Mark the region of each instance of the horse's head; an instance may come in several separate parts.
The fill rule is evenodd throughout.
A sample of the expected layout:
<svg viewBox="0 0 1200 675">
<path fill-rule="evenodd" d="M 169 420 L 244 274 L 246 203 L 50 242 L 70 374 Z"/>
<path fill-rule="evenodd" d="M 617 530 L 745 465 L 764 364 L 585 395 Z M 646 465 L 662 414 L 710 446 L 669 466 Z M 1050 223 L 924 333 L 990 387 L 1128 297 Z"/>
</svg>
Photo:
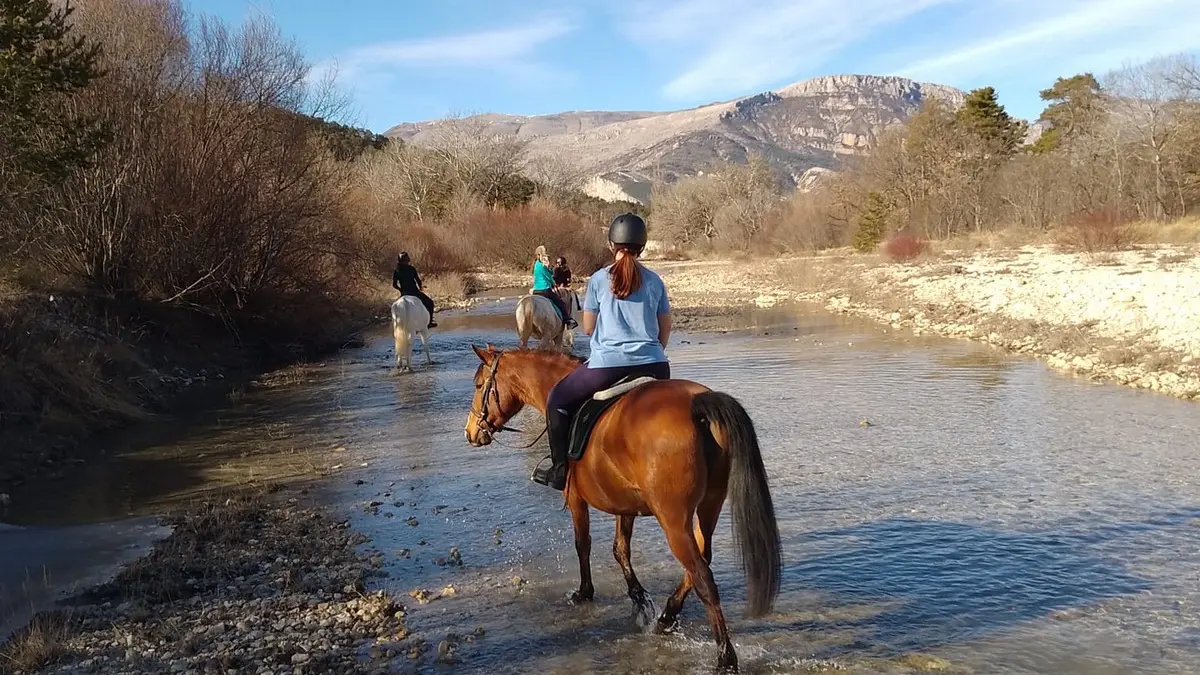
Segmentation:
<svg viewBox="0 0 1200 675">
<path fill-rule="evenodd" d="M 482 361 L 474 376 L 474 395 L 465 428 L 466 441 L 473 447 L 489 445 L 498 431 L 511 430 L 505 426 L 510 419 L 520 412 L 525 403 L 517 396 L 508 373 L 503 370 L 504 352 L 488 345 L 486 351 L 472 344 L 472 349 Z"/>
</svg>

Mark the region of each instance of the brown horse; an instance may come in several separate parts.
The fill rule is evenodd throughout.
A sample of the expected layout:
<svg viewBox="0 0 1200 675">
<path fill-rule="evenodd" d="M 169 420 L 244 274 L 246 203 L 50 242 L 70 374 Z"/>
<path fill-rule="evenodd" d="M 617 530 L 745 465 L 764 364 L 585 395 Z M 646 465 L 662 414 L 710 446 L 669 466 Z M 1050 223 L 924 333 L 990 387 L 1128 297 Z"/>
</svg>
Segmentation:
<svg viewBox="0 0 1200 675">
<path fill-rule="evenodd" d="M 694 586 L 704 605 L 720 652 L 717 666 L 736 671 L 737 662 L 710 567 L 713 532 L 728 492 L 732 506 L 735 540 L 740 546 L 747 585 L 747 615 L 756 617 L 771 611 L 779 589 L 781 561 L 777 523 L 753 423 L 742 406 L 730 396 L 686 380 L 665 380 L 645 384 L 624 395 L 596 424 L 581 460 L 571 462 L 564 497 L 572 516 L 580 573 L 580 588 L 571 594 L 572 603 L 591 601 L 594 594 L 590 568 L 589 506 L 617 517 L 613 553 L 623 573 L 638 618 L 649 625 L 654 608 L 630 565 L 630 541 L 636 516 L 655 516 L 665 534 L 671 550 L 686 572 L 656 622 L 656 633 L 673 629 L 685 598 Z M 489 344 L 486 350 L 472 346 L 482 362 L 474 377 L 475 394 L 464 432 L 471 446 L 487 445 L 525 405 L 544 412 L 549 390 L 582 362 L 576 357 L 538 350 L 498 351 Z"/>
</svg>

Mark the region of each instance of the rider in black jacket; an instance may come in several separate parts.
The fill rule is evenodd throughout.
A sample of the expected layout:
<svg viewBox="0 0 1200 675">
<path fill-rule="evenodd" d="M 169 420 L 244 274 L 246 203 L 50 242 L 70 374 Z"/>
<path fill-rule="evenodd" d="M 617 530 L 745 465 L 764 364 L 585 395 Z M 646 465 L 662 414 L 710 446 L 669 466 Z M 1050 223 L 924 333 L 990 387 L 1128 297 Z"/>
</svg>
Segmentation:
<svg viewBox="0 0 1200 675">
<path fill-rule="evenodd" d="M 434 308 L 433 300 L 421 290 L 422 282 L 418 272 L 410 263 L 408 252 L 401 252 L 398 257 L 397 264 L 393 273 L 393 287 L 400 292 L 401 296 L 414 296 L 420 299 L 430 314 L 429 328 L 437 327 L 437 323 L 433 320 Z"/>
</svg>

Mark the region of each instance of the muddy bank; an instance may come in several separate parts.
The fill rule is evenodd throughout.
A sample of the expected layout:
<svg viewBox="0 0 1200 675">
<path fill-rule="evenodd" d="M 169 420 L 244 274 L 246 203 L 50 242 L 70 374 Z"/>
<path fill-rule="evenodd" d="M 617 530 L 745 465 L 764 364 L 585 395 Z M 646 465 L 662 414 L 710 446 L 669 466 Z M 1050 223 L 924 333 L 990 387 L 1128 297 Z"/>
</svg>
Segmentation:
<svg viewBox="0 0 1200 675">
<path fill-rule="evenodd" d="M 1183 399 L 1200 400 L 1200 297 L 1200 251 L 1193 247 L 1149 247 L 1115 254 L 1063 254 L 1047 247 L 1027 248 L 969 254 L 948 252 L 912 263 L 889 263 L 877 257 L 843 253 L 765 261 L 655 263 L 671 288 L 682 324 L 694 330 L 707 330 L 720 323 L 712 319 L 743 303 L 770 306 L 791 300 L 817 302 L 834 312 L 865 317 L 896 327 L 927 333 L 978 340 L 1012 351 L 1037 356 L 1057 370 L 1159 392 Z"/>
<path fill-rule="evenodd" d="M 181 308 L 74 294 L 37 293 L 26 291 L 0 293 L 0 469 L 0 496 L 39 478 L 60 475 L 72 467 L 92 460 L 106 445 L 106 433 L 118 432 L 140 422 L 221 404 L 227 394 L 248 384 L 255 375 L 354 344 L 357 332 L 372 321 L 370 307 L 356 308 L 304 333 L 275 326 L 244 325 L 234 329 L 220 319 Z M 0 520 L 4 519 L 4 497 L 0 497 Z"/>
<path fill-rule="evenodd" d="M 168 518 L 173 534 L 155 546 L 151 554 L 124 568 L 113 581 L 78 596 L 60 610 L 42 613 L 0 649 L 0 673 L 102 673 L 230 672 L 386 673 L 392 664 L 439 658 L 439 646 L 407 632 L 404 606 L 384 593 L 366 591 L 369 578 L 382 575 L 379 558 L 357 554 L 355 548 L 366 539 L 333 518 L 328 510 L 307 504 L 302 490 L 293 496 L 279 495 L 232 500 Z M 453 644 L 440 645 L 442 661 L 452 659 Z"/>
</svg>

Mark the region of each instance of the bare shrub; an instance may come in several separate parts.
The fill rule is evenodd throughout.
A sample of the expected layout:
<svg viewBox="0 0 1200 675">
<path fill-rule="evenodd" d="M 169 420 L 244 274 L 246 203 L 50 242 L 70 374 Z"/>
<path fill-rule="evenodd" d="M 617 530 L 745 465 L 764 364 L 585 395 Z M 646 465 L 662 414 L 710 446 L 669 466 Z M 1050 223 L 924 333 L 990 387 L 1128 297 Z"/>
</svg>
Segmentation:
<svg viewBox="0 0 1200 675">
<path fill-rule="evenodd" d="M 928 251 L 928 244 L 910 232 L 902 231 L 891 235 L 883 244 L 883 250 L 888 259 L 894 262 L 905 262 L 914 260 Z"/>
<path fill-rule="evenodd" d="M 458 253 L 479 267 L 500 266 L 515 269 L 527 269 L 532 267 L 534 250 L 543 244 L 551 257 L 564 256 L 575 271 L 588 275 L 611 260 L 611 256 L 607 250 L 604 228 L 598 224 L 587 222 L 575 214 L 541 203 L 513 209 L 501 210 L 474 208 L 459 214 L 447 228 L 447 235 L 460 245 Z"/>
<path fill-rule="evenodd" d="M 1126 250 L 1141 242 L 1141 235 L 1136 225 L 1115 206 L 1100 209 L 1084 211 L 1073 215 L 1055 232 L 1055 243 L 1063 249 L 1090 253 Z"/>
<path fill-rule="evenodd" d="M 204 17 L 189 25 L 181 6 L 175 1 L 99 0 L 80 12 L 80 28 L 105 40 L 104 65 L 109 74 L 77 100 L 108 124 L 114 139 L 93 167 L 78 172 L 63 186 L 56 208 L 39 222 L 37 254 L 46 265 L 64 268 L 89 286 L 117 295 L 185 306 L 226 319 L 233 326 L 318 332 L 347 315 L 368 265 L 360 235 L 346 220 L 343 208 L 349 183 L 348 164 L 334 160 L 326 144 L 312 133 L 311 114 L 322 114 L 338 102 L 307 84 L 308 67 L 296 46 L 260 17 L 237 29 Z"/>
<path fill-rule="evenodd" d="M 807 192 L 795 192 L 768 222 L 762 232 L 765 247 L 782 249 L 786 251 L 806 250 L 810 251 L 843 246 L 849 242 L 845 223 L 835 219 L 833 212 L 836 196 L 832 188 L 823 186 Z"/>
<path fill-rule="evenodd" d="M 439 232 L 435 226 L 428 224 L 412 223 L 398 227 L 392 247 L 397 252 L 402 250 L 407 252 L 423 274 L 459 273 L 469 270 L 474 263 L 466 256 L 463 247 L 454 243 L 451 237 Z M 390 255 L 383 260 L 384 271 L 390 274 L 391 265 L 395 262 L 394 255 Z"/>
<path fill-rule="evenodd" d="M 422 290 L 437 302 L 445 302 L 450 301 L 455 302 L 463 300 L 477 290 L 470 276 L 457 272 L 440 272 L 424 275 L 423 279 L 424 283 Z"/>
<path fill-rule="evenodd" d="M 656 186 L 653 198 L 654 207 L 649 224 L 653 229 L 655 238 L 683 246 L 716 246 L 741 251 L 748 250 L 782 205 L 777 185 L 768 164 L 760 157 L 755 156 L 746 164 L 730 164 L 711 174 L 685 179 L 671 186 Z"/>
</svg>

